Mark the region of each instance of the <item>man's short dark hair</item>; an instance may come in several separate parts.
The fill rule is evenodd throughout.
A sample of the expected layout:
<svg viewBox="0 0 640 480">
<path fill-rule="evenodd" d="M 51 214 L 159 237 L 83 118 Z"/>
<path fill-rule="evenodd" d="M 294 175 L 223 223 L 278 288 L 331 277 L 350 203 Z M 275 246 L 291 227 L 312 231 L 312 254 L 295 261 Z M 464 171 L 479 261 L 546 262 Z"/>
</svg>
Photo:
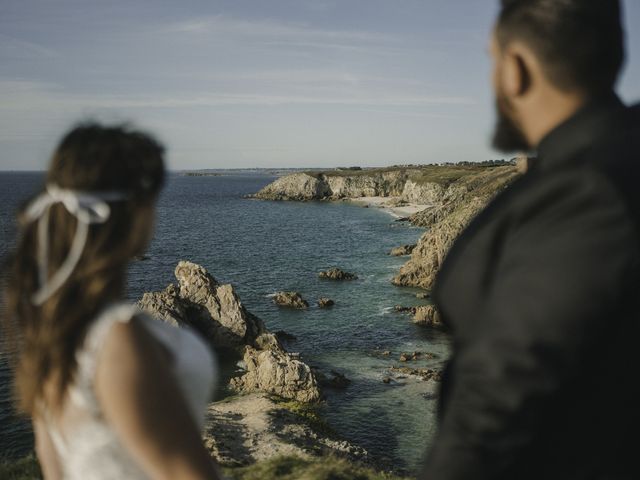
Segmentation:
<svg viewBox="0 0 640 480">
<path fill-rule="evenodd" d="M 621 9 L 619 0 L 501 0 L 502 6 L 497 26 L 497 40 L 502 45 L 513 39 L 523 40 L 535 52 L 542 64 L 549 80 L 556 86 L 564 90 L 580 89 L 590 94 L 596 94 L 610 91 L 615 85 L 624 61 L 624 36 L 621 21 Z"/>
</svg>

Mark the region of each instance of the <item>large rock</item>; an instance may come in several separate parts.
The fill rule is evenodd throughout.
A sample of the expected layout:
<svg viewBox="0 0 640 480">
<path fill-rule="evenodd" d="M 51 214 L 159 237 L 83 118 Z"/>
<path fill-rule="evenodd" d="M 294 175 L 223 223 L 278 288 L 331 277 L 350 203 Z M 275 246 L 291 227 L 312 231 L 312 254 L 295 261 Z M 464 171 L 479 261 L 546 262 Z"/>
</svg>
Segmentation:
<svg viewBox="0 0 640 480">
<path fill-rule="evenodd" d="M 180 298 L 178 289 L 173 283 L 160 292 L 150 292 L 144 293 L 142 299 L 138 301 L 138 306 L 143 310 L 155 317 L 168 323 L 175 326 L 181 326 L 187 324 L 192 324 L 189 320 L 187 311 L 189 307 L 185 301 Z"/>
<path fill-rule="evenodd" d="M 240 391 L 263 391 L 276 394 L 282 397 L 307 402 L 316 401 L 321 397 L 316 376 L 309 366 L 285 350 L 277 336 L 267 331 L 262 321 L 244 308 L 232 286 L 219 284 L 202 266 L 181 260 L 174 271 L 179 285 L 170 285 L 162 292 L 146 293 L 138 303 L 139 307 L 158 319 L 177 326 L 189 325 L 199 331 L 215 348 L 232 349 L 242 354 L 247 367 L 245 375 L 231 380 L 231 386 Z"/>
<path fill-rule="evenodd" d="M 253 345 L 257 337 L 266 331 L 263 322 L 245 309 L 232 286 L 227 284 L 219 284 L 202 266 L 186 261 L 180 261 L 175 270 L 175 275 L 178 282 L 177 286 L 171 285 L 161 292 L 145 293 L 138 303 L 139 307 L 154 316 L 175 325 L 188 325 L 196 329 L 217 348 L 238 348 L 248 344 Z"/>
<path fill-rule="evenodd" d="M 244 357 L 247 371 L 243 376 L 232 379 L 231 387 L 237 391 L 244 392 L 250 392 L 261 391 L 275 394 L 282 397 L 303 402 L 317 402 L 321 396 L 316 377 L 309 366 L 287 353 L 281 348 L 271 348 L 264 350 L 260 350 L 250 347 L 246 347 Z"/>
<path fill-rule="evenodd" d="M 442 321 L 441 316 L 439 312 L 434 305 L 428 305 L 424 306 L 420 306 L 415 308 L 414 315 L 414 323 L 426 326 L 438 328 L 444 328 Z"/>
</svg>

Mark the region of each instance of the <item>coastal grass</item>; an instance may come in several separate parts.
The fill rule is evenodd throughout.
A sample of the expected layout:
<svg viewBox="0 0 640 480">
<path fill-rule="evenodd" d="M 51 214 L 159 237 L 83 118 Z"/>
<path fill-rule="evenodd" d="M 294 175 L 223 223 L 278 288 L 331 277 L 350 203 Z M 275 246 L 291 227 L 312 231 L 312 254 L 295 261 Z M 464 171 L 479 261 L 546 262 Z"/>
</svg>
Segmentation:
<svg viewBox="0 0 640 480">
<path fill-rule="evenodd" d="M 32 454 L 18 460 L 0 459 L 0 479 L 7 480 L 26 480 L 43 479 L 39 464 L 34 454 Z"/>
<path fill-rule="evenodd" d="M 377 168 L 364 168 L 359 170 L 339 169 L 323 171 L 305 171 L 304 173 L 315 178 L 322 176 L 329 177 L 363 177 L 395 172 L 401 172 L 406 173 L 408 178 L 418 184 L 422 184 L 435 183 L 445 187 L 464 179 L 482 173 L 495 171 L 497 169 L 515 170 L 514 166 L 507 163 L 479 163 L 477 164 L 462 164 L 440 165 L 436 164 L 428 165 L 418 165 L 396 166 Z"/>
<path fill-rule="evenodd" d="M 285 399 L 275 395 L 270 396 L 270 398 L 277 406 L 294 414 L 314 430 L 320 433 L 330 436 L 336 435 L 335 430 L 322 418 L 314 404 L 300 402 L 293 400 Z"/>
<path fill-rule="evenodd" d="M 278 457 L 262 461 L 246 467 L 224 468 L 225 477 L 234 480 L 383 480 L 402 480 L 401 478 L 385 473 L 377 472 L 371 469 L 354 464 L 346 460 L 334 457 L 304 458 L 287 456 L 289 457 Z M 0 460 L 0 479 L 5 480 L 39 480 L 43 478 L 38 462 L 33 454 L 18 460 Z"/>
<path fill-rule="evenodd" d="M 401 478 L 390 474 L 375 471 L 340 458 L 333 457 L 306 458 L 287 456 L 265 460 L 249 466 L 225 470 L 225 474 L 232 480 L 269 480 L 273 479 L 290 480 L 402 480 Z"/>
</svg>

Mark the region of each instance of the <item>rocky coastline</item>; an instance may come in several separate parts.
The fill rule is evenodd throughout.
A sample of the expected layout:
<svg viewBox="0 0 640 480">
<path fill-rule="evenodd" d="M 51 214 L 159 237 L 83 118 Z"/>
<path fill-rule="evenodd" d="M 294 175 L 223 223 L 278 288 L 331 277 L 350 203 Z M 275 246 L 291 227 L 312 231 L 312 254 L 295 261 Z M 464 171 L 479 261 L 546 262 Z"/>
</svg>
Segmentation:
<svg viewBox="0 0 640 480">
<path fill-rule="evenodd" d="M 523 171 L 513 162 L 489 162 L 489 163 L 457 165 L 433 165 L 384 168 L 380 169 L 340 170 L 321 172 L 299 172 L 279 178 L 251 197 L 256 199 L 278 201 L 332 201 L 345 200 L 386 209 L 400 218 L 402 212 L 410 214 L 400 219 L 426 230 L 415 245 L 403 245 L 389 253 L 398 256 L 411 255 L 408 260 L 394 277 L 392 283 L 399 286 L 417 287 L 428 291 L 432 288 L 436 274 L 453 241 L 476 214 L 497 194 L 509 185 Z"/>
<path fill-rule="evenodd" d="M 260 319 L 246 310 L 232 285 L 221 284 L 202 266 L 186 261 L 180 261 L 175 269 L 176 283 L 168 285 L 163 291 L 145 293 L 137 304 L 140 309 L 158 320 L 180 327 L 194 328 L 220 355 L 222 363 L 237 362 L 242 368 L 240 373 L 223 379 L 230 394 L 222 400 L 210 404 L 207 412 L 203 436 L 205 445 L 217 462 L 226 467 L 244 467 L 259 462 L 284 456 L 306 459 L 329 456 L 384 470 L 370 458 L 366 450 L 339 437 L 316 413 L 316 406 L 322 399 L 322 388 L 345 388 L 351 382 L 342 374 L 332 371 L 327 375 L 311 367 L 296 354 L 287 351 L 279 339 L 291 339 L 285 332 L 270 333 Z"/>
<path fill-rule="evenodd" d="M 376 465 L 364 449 L 337 436 L 318 416 L 315 409 L 323 397 L 323 389 L 348 388 L 350 380 L 338 372 L 322 373 L 308 364 L 297 354 L 288 352 L 282 342 L 290 338 L 286 332 L 269 332 L 263 321 L 246 310 L 232 285 L 220 283 L 200 265 L 182 261 L 175 268 L 176 282 L 157 292 L 145 293 L 139 302 L 140 308 L 163 321 L 179 326 L 188 326 L 198 331 L 219 352 L 223 352 L 242 369 L 224 380 L 229 396 L 211 404 L 208 411 L 204 439 L 211 454 L 223 465 L 237 468 L 284 456 L 303 458 L 324 458 L 328 455 L 386 470 L 392 466 Z M 414 323 L 445 332 L 439 312 L 431 305 L 429 292 L 437 272 L 453 240 L 492 197 L 508 186 L 519 173 L 514 165 L 493 166 L 438 166 L 327 172 L 295 173 L 277 179 L 252 197 L 263 200 L 314 201 L 365 201 L 366 205 L 390 209 L 404 208 L 410 214 L 401 219 L 426 230 L 416 244 L 400 246 L 387 254 L 407 257 L 407 261 L 393 278 L 393 285 L 421 288 L 416 298 L 424 300 L 423 304 L 409 307 L 397 306 L 395 310 L 411 314 Z M 414 382 L 439 382 L 440 372 L 419 362 L 434 357 L 430 352 L 400 353 L 399 363 L 382 373 L 381 381 L 391 388 Z M 278 306 L 307 310 L 310 304 L 296 292 L 277 292 L 271 297 Z M 357 275 L 334 268 L 317 274 L 327 280 L 355 280 Z M 332 299 L 318 298 L 319 308 L 332 306 Z M 429 395 L 436 395 L 434 387 L 428 389 Z M 392 352 L 382 352 L 381 356 L 389 356 Z"/>
</svg>

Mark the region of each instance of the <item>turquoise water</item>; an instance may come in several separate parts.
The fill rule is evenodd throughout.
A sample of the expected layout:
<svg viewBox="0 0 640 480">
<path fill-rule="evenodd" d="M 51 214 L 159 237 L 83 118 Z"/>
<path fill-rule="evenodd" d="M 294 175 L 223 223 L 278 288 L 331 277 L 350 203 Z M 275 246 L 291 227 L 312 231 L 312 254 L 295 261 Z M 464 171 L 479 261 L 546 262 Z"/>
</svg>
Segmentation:
<svg viewBox="0 0 640 480">
<path fill-rule="evenodd" d="M 129 296 L 134 301 L 145 291 L 162 289 L 173 280 L 173 271 L 177 262 L 183 259 L 203 264 L 218 281 L 233 284 L 246 307 L 264 320 L 270 330 L 285 330 L 298 338 L 287 346 L 291 351 L 300 352 L 305 361 L 324 370 L 336 369 L 353 381 L 345 390 L 327 390 L 322 413 L 332 427 L 344 436 L 368 449 L 371 455 L 385 459 L 397 467 L 416 470 L 435 427 L 435 384 L 428 382 L 409 382 L 404 385 L 382 383 L 389 367 L 397 364 L 400 352 L 427 351 L 437 355 L 434 359 L 410 363 L 412 367 L 425 366 L 439 368 L 445 360 L 449 342 L 443 335 L 413 325 L 410 318 L 393 312 L 394 304 L 419 305 L 414 289 L 393 287 L 390 279 L 406 259 L 386 255 L 392 247 L 417 241 L 423 230 L 395 222 L 387 213 L 374 209 L 366 209 L 347 203 L 311 203 L 265 202 L 242 198 L 247 194 L 255 192 L 275 178 L 265 175 L 247 174 L 216 177 L 189 177 L 172 175 L 159 203 L 156 234 L 148 253 L 149 259 L 132 265 L 129 278 Z M 0 246 L 2 255 L 14 236 L 10 219 L 17 200 L 37 188 L 41 177 L 33 174 L 4 174 L 0 175 Z M 7 416 L 7 376 L 5 367 L 1 373 L 0 430 L 3 453 L 16 455 L 29 448 L 30 440 L 27 429 Z M 269 295 L 279 290 L 297 290 L 313 305 L 308 311 L 283 310 L 274 305 Z M 359 279 L 351 282 L 333 282 L 319 279 L 316 273 L 333 265 L 358 274 Z M 313 306 L 320 296 L 331 297 L 337 303 L 333 308 L 324 310 Z M 380 354 L 384 349 L 394 352 L 388 358 Z"/>
</svg>

